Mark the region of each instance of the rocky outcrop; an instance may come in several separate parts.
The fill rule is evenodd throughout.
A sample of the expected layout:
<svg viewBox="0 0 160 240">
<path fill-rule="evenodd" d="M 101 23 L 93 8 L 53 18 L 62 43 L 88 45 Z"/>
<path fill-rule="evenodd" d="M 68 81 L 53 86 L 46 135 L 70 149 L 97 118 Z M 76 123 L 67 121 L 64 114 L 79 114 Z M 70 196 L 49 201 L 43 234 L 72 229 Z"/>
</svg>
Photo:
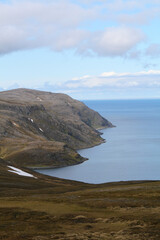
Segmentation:
<svg viewBox="0 0 160 240">
<path fill-rule="evenodd" d="M 102 117 L 96 112 L 90 109 L 82 103 L 64 94 L 45 92 L 26 89 L 18 89 L 0 93 L 0 157 L 6 160 L 22 166 L 37 167 L 57 167 L 75 164 L 83 162 L 85 160 L 75 150 L 93 146 L 102 142 L 103 140 L 100 135 L 100 133 L 95 129 L 106 127 L 112 127 L 111 123 Z"/>
</svg>

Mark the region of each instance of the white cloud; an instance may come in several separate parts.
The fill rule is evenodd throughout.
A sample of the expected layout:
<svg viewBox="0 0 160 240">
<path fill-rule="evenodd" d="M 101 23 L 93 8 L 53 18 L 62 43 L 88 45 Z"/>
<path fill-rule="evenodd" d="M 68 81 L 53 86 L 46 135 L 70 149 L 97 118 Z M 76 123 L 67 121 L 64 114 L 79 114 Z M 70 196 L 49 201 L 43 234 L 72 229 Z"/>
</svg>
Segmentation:
<svg viewBox="0 0 160 240">
<path fill-rule="evenodd" d="M 0 29 L 0 54 L 10 53 L 10 52 L 19 50 L 24 49 L 32 48 L 35 46 L 33 45 L 37 46 L 37 44 L 34 44 L 34 41 L 28 40 L 28 36 L 29 37 L 26 31 L 21 28 L 18 28 L 14 26 L 2 26 Z"/>
<path fill-rule="evenodd" d="M 159 1 L 154 0 L 151 2 L 148 0 L 144 0 L 140 1 L 136 0 L 75 0 L 37 0 L 33 1 L 21 0 L 12 0 L 8 3 L 0 2 L 0 54 L 9 53 L 15 51 L 43 47 L 47 47 L 55 51 L 63 51 L 67 49 L 74 49 L 78 54 L 90 55 L 91 52 L 101 56 L 125 56 L 131 49 L 135 53 L 134 49 L 136 45 L 142 42 L 145 38 L 143 33 L 139 26 L 146 23 L 155 17 L 157 17 L 160 12 L 160 5 Z M 101 22 L 103 27 L 97 25 L 97 21 Z M 130 27 L 131 24 L 136 24 L 137 28 Z"/>
<path fill-rule="evenodd" d="M 64 30 L 60 32 L 59 33 L 58 35 L 53 38 L 53 43 L 51 44 L 51 48 L 54 50 L 58 51 L 62 51 L 63 49 L 76 48 L 82 43 L 83 43 L 84 39 L 86 39 L 87 38 L 89 34 L 85 31 L 76 29 L 71 29 L 73 30 L 67 30 L 69 31 Z"/>
<path fill-rule="evenodd" d="M 94 24 L 94 21 L 100 19 L 105 22 L 104 17 L 106 14 L 110 5 L 110 0 L 106 9 L 105 5 L 106 1 L 88 1 L 92 3 L 89 7 L 85 7 L 71 0 L 47 1 L 40 0 L 34 1 L 21 1 L 12 1 L 8 4 L 0 3 L 0 54 L 9 53 L 15 51 L 43 47 L 48 47 L 56 51 L 61 51 L 72 48 L 76 49 L 78 53 L 87 53 L 90 48 L 95 53 L 99 55 L 110 56 L 115 56 L 122 55 L 135 46 L 135 45 L 143 40 L 143 35 L 140 30 L 127 27 L 116 27 L 104 29 L 100 32 L 96 29 L 89 30 L 89 27 L 85 29 L 85 25 L 90 23 Z M 99 2 L 103 3 L 101 7 L 95 4 Z M 118 1 L 117 4 L 124 5 Z"/>
<path fill-rule="evenodd" d="M 131 28 L 127 27 L 114 27 L 106 29 L 107 30 L 103 32 L 100 32 L 98 35 L 96 34 L 92 37 L 90 46 L 92 50 L 102 56 L 115 56 L 122 55 L 126 54 L 126 52 L 132 49 L 137 44 L 145 39 L 145 37 L 142 33 L 142 32 L 136 29 Z"/>
<path fill-rule="evenodd" d="M 109 9 L 113 11 L 113 10 L 115 11 L 130 10 L 137 9 L 141 8 L 142 4 L 141 5 L 140 1 L 134 0 L 116 0 L 112 1 L 108 1 L 106 4 Z"/>
<path fill-rule="evenodd" d="M 65 1 L 41 2 L 40 0 L 34 2 L 22 1 L 20 2 L 14 1 L 10 4 L 0 3 L 0 54 L 3 54 L 23 49 L 29 49 L 38 47 L 42 47 L 46 46 L 58 51 L 61 50 L 74 47 L 78 47 L 79 42 L 83 40 L 86 36 L 85 31 L 79 29 L 79 25 L 85 21 L 90 20 L 95 18 L 97 14 L 94 9 L 85 9 L 78 5 Z"/>
<path fill-rule="evenodd" d="M 46 91 L 59 92 L 68 94 L 75 98 L 82 99 L 103 99 L 132 98 L 160 98 L 160 70 L 150 70 L 148 71 L 142 71 L 133 73 L 129 72 L 115 73 L 117 72 L 104 72 L 97 76 L 86 75 L 84 76 L 73 78 L 72 80 L 62 83 L 55 85 L 50 84 L 52 83 L 47 82 L 42 85 L 37 87 L 33 86 L 31 87 L 33 88 Z M 24 85 L 20 87 L 29 87 Z M 1 91 L 5 89 L 0 89 Z"/>
<path fill-rule="evenodd" d="M 151 70 L 147 71 L 143 71 L 132 73 L 126 72 L 122 73 L 110 72 L 105 72 L 101 74 L 98 76 L 85 76 L 78 78 L 72 80 L 65 83 L 66 88 L 74 89 L 79 88 L 100 88 L 104 87 L 115 88 L 139 87 L 160 87 L 160 70 Z"/>
<path fill-rule="evenodd" d="M 3 24 L 16 24 L 20 26 L 20 25 L 29 24 L 40 24 L 38 23 L 45 24 L 50 24 L 55 23 L 59 26 L 68 27 L 73 27 L 89 18 L 89 19 L 93 16 L 95 16 L 95 12 L 94 9 L 85 9 L 78 5 L 71 3 L 68 1 L 58 0 L 60 1 L 52 1 L 48 2 L 42 1 L 38 0 L 40 1 L 12 1 L 12 3 L 7 5 L 2 3 L 0 5 L 0 23 Z"/>
<path fill-rule="evenodd" d="M 109 0 L 111 1 L 106 1 L 106 6 L 112 11 L 117 11 L 117 12 L 121 11 L 125 11 L 125 10 L 134 12 L 135 10 L 138 11 L 145 11 L 146 9 L 150 9 L 150 10 L 155 7 L 159 7 L 160 5 L 160 4 L 159 0 L 152 0 L 154 1 L 148 0 L 140 0 L 142 1 L 136 0 Z"/>
<path fill-rule="evenodd" d="M 157 17 L 160 13 L 160 9 L 155 8 L 151 8 L 151 9 L 138 12 L 137 14 L 137 12 L 124 14 L 123 13 L 117 16 L 117 20 L 122 23 L 125 24 L 132 24 L 141 25 L 148 24 L 153 18 Z"/>
</svg>

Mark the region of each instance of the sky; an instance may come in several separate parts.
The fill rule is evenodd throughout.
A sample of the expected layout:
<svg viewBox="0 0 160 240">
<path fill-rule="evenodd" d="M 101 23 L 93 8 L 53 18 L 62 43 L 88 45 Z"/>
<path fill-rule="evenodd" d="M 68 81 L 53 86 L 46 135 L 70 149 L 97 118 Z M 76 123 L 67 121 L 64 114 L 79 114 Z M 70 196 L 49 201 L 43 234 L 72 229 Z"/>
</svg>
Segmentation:
<svg viewBox="0 0 160 240">
<path fill-rule="evenodd" d="M 160 0 L 52 0 L 0 0 L 0 91 L 8 90 L 18 88 L 28 88 L 54 92 L 60 92 L 65 93 L 76 99 L 131 99 L 160 98 Z"/>
</svg>

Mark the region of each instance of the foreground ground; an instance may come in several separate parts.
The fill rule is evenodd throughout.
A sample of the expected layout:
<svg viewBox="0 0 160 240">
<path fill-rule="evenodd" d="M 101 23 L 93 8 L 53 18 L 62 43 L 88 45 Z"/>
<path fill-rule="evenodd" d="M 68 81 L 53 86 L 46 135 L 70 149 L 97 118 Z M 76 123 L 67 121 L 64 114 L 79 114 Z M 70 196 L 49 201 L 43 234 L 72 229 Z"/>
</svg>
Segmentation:
<svg viewBox="0 0 160 240">
<path fill-rule="evenodd" d="M 45 176 L 23 168 L 24 170 L 33 174 L 35 178 L 20 176 L 12 172 L 8 172 L 8 167 L 2 159 L 0 165 L 0 239 L 7 240 L 48 240 L 52 239 L 79 240 L 81 239 L 86 240 L 91 239 L 96 240 L 100 239 L 109 240 L 160 240 L 160 182 L 153 181 L 147 182 L 129 182 L 111 183 L 98 185 L 88 184 Z"/>
</svg>

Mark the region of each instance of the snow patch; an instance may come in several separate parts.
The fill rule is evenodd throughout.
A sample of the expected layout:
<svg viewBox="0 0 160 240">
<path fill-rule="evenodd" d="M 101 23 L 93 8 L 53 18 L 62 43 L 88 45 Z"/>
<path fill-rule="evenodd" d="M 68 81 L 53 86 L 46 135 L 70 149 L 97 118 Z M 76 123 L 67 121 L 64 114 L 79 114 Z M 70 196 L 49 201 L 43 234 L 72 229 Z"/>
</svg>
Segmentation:
<svg viewBox="0 0 160 240">
<path fill-rule="evenodd" d="M 33 123 L 34 122 L 33 119 L 29 118 L 27 119 L 29 120 Z"/>
<path fill-rule="evenodd" d="M 38 129 L 42 132 L 45 132 L 40 128 Z"/>
<path fill-rule="evenodd" d="M 42 101 L 42 99 L 38 97 L 37 96 L 37 100 Z"/>
<path fill-rule="evenodd" d="M 34 176 L 33 175 L 23 171 L 19 169 L 12 166 L 9 166 L 7 167 L 13 170 L 7 170 L 10 172 L 17 174 L 21 176 L 31 177 L 34 178 L 38 178 Z"/>
</svg>

